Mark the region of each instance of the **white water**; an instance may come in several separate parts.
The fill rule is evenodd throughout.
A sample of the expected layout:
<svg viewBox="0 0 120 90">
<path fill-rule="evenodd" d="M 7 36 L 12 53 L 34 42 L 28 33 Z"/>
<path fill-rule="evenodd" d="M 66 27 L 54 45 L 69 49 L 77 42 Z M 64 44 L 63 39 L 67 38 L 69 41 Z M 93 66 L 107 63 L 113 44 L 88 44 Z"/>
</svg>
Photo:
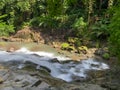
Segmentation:
<svg viewBox="0 0 120 90">
<path fill-rule="evenodd" d="M 55 58 L 56 58 L 60 61 L 69 60 L 71 59 L 66 57 L 61 56 L 57 56 L 53 53 L 43 52 L 44 51 L 33 52 L 28 50 L 28 49 L 24 47 L 20 49 L 16 51 L 16 52 L 28 54 L 35 54 L 40 56 L 44 56 L 48 58 L 52 58 L 50 59 Z M 45 60 L 47 60 L 46 58 Z"/>
<path fill-rule="evenodd" d="M 42 52 L 38 51 L 40 52 L 34 52 L 30 51 L 26 48 L 22 48 L 14 52 L 9 53 L 9 52 L 4 51 L 0 51 L 0 62 L 15 61 L 19 61 L 23 63 L 19 65 L 18 68 L 20 68 L 24 67 L 24 62 L 29 61 L 36 64 L 40 66 L 44 66 L 50 69 L 51 71 L 51 75 L 54 77 L 62 79 L 69 82 L 74 80 L 75 77 L 86 78 L 87 76 L 86 72 L 90 70 L 102 70 L 109 69 L 109 66 L 106 64 L 102 62 L 98 62 L 98 61 L 92 59 L 84 60 L 83 60 L 80 62 L 74 63 L 76 62 L 72 62 L 61 64 L 57 62 L 51 62 L 49 61 L 55 58 L 56 58 L 60 61 L 70 60 L 70 58 L 68 58 L 61 56 L 57 56 L 53 53 Z M 37 66 L 36 67 L 37 69 Z"/>
</svg>

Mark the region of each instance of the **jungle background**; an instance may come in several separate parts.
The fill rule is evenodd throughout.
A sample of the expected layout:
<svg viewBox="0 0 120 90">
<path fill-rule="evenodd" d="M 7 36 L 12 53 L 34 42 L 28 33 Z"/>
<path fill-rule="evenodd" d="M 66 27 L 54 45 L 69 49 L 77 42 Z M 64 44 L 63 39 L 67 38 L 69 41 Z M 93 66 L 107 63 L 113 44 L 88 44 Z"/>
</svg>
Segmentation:
<svg viewBox="0 0 120 90">
<path fill-rule="evenodd" d="M 106 59 L 107 59 L 111 56 L 113 56 L 117 57 L 119 62 L 120 56 L 120 11 L 119 13 L 120 5 L 120 0 L 1 0 L 0 3 L 0 36 L 3 37 L 9 37 L 16 34 L 18 32 L 20 32 L 20 30 L 24 29 L 24 34 L 26 29 L 23 28 L 27 27 L 37 32 L 36 36 L 32 34 L 27 38 L 31 38 L 35 40 L 32 40 L 38 42 L 37 38 L 41 38 L 37 36 L 38 32 L 41 32 L 48 35 L 48 36 L 52 36 L 53 39 L 59 39 L 58 40 L 63 42 L 61 45 L 61 49 L 80 53 L 80 49 L 81 50 L 85 53 L 84 51 L 88 48 L 91 47 L 101 48 L 102 47 L 107 47 L 107 48 L 109 52 L 106 53 L 102 56 Z M 27 35 L 23 35 L 22 38 L 26 38 Z M 47 43 L 49 40 L 44 41 Z"/>
</svg>

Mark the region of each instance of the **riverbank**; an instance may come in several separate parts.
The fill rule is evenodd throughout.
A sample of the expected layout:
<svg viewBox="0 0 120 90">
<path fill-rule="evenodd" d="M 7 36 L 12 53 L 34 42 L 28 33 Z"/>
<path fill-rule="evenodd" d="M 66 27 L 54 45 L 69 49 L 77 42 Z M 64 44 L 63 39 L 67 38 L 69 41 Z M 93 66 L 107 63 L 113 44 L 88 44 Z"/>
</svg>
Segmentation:
<svg viewBox="0 0 120 90">
<path fill-rule="evenodd" d="M 103 44 L 102 49 L 100 46 L 99 49 L 96 45 L 98 44 L 95 42 L 90 42 L 90 46 L 92 47 L 89 47 L 85 45 L 85 46 L 83 45 L 75 48 L 75 45 L 66 47 L 65 42 L 67 42 L 65 38 L 65 35 L 57 34 L 59 35 L 53 34 L 53 35 L 49 33 L 44 33 L 42 30 L 35 28 L 26 27 L 21 30 L 17 31 L 15 34 L 8 37 L 0 37 L 0 42 L 1 40 L 0 46 L 3 47 L 5 46 L 5 44 L 4 42 L 10 43 L 8 42 L 13 42 L 13 46 L 12 44 L 7 45 L 6 48 L 7 46 L 7 51 L 11 51 L 14 50 L 12 51 L 19 49 L 20 45 L 23 45 L 20 43 L 24 43 L 25 46 L 25 43 L 29 45 L 30 47 L 29 43 L 34 43 L 38 44 L 38 46 L 37 45 L 34 48 L 34 44 L 30 49 L 31 50 L 43 50 L 43 49 L 47 51 L 46 48 L 41 48 L 37 47 L 40 46 L 44 45 L 49 46 L 52 48 L 55 48 L 56 52 L 60 54 L 62 54 L 72 59 L 73 60 L 77 61 L 84 60 L 90 58 L 96 58 L 100 57 L 99 58 L 103 57 L 105 59 L 110 59 L 109 52 L 108 53 L 108 49 L 105 44 L 104 46 Z M 70 41 L 72 40 L 73 43 L 74 39 L 72 38 L 71 37 Z M 14 41 L 16 43 L 17 41 L 17 45 L 14 45 Z M 86 41 L 85 41 L 86 43 L 88 42 Z"/>
<path fill-rule="evenodd" d="M 54 46 L 53 45 L 49 45 L 40 43 L 24 42 L 12 42 L 6 41 L 8 42 L 4 41 L 1 41 L 0 44 L 0 49 L 3 50 L 10 52 L 15 51 L 21 48 L 22 47 L 27 47 L 29 50 L 34 51 L 41 51 L 52 52 L 56 54 L 59 54 L 65 56 L 69 58 L 71 58 L 71 60 L 80 61 L 80 60 L 84 60 L 90 58 L 94 58 L 103 59 L 99 56 L 96 56 L 95 53 L 97 50 L 97 48 L 90 48 L 86 51 L 88 52 L 84 54 L 84 53 L 79 54 L 79 53 L 72 52 L 60 49 L 61 48 L 54 48 Z"/>
</svg>

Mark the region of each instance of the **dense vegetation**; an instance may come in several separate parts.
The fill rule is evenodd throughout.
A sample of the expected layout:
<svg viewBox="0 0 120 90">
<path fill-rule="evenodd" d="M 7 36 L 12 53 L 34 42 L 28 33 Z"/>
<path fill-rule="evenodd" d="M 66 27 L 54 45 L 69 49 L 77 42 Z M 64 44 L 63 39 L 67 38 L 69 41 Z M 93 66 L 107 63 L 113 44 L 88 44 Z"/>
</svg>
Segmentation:
<svg viewBox="0 0 120 90">
<path fill-rule="evenodd" d="M 54 33 L 65 34 L 65 38 L 66 38 L 68 42 L 73 44 L 77 47 L 81 45 L 81 44 L 86 45 L 90 40 L 100 42 L 105 40 L 106 42 L 109 38 L 110 45 L 109 45 L 112 49 L 113 55 L 117 55 L 120 59 L 120 29 L 120 22 L 119 24 L 120 19 L 120 15 L 119 8 L 120 10 L 119 0 L 1 0 L 0 3 L 0 36 L 8 36 L 13 33 L 19 30 L 25 26 L 36 27 L 40 28 L 45 29 L 50 33 Z"/>
<path fill-rule="evenodd" d="M 116 56 L 116 54 L 120 62 L 120 11 L 119 13 L 120 7 L 120 0 L 117 4 L 112 10 L 113 18 L 112 16 L 111 22 L 109 26 L 110 26 L 110 36 L 109 40 L 110 44 L 111 53 Z"/>
</svg>

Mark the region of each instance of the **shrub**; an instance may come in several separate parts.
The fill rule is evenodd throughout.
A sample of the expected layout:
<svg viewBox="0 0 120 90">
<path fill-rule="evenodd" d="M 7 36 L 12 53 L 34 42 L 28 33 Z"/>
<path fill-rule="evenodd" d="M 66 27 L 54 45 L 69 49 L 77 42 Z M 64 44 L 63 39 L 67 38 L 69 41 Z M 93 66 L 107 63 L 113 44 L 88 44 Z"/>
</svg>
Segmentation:
<svg viewBox="0 0 120 90">
<path fill-rule="evenodd" d="M 105 59 L 109 59 L 110 57 L 111 56 L 107 53 L 105 53 L 101 56 Z"/>
<path fill-rule="evenodd" d="M 107 38 L 109 35 L 109 31 L 108 24 L 110 23 L 108 18 L 101 18 L 101 19 L 95 22 L 91 27 L 92 30 L 91 35 L 93 39 L 98 39 L 102 40 L 107 39 Z"/>
<path fill-rule="evenodd" d="M 87 25 L 84 21 L 83 17 L 79 17 L 81 18 L 78 18 L 75 22 L 72 27 L 73 27 L 74 31 L 73 31 L 77 37 L 79 37 L 85 35 L 85 29 Z"/>
<path fill-rule="evenodd" d="M 120 61 L 120 22 L 119 24 L 120 20 L 120 11 L 119 13 L 120 8 L 120 4 L 117 5 L 119 6 L 116 6 L 114 10 L 114 14 L 111 21 L 110 28 L 110 38 L 109 39 L 110 47 L 109 47 L 112 54 L 113 55 L 117 56 Z"/>
<path fill-rule="evenodd" d="M 8 25 L 4 22 L 0 22 L 0 36 L 9 36 L 9 34 L 14 32 L 14 26 L 12 25 Z"/>
</svg>

